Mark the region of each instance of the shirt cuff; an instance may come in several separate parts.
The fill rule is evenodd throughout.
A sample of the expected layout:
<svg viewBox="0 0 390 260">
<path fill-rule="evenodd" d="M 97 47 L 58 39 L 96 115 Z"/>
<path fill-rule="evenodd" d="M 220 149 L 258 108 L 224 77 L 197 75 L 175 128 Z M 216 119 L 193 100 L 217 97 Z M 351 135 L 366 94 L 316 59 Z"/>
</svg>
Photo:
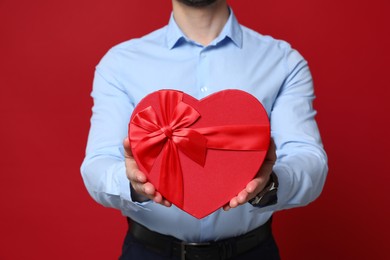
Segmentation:
<svg viewBox="0 0 390 260">
<path fill-rule="evenodd" d="M 137 204 L 146 204 L 146 202 L 150 201 L 150 200 L 143 196 L 138 194 L 134 191 L 126 174 L 126 170 L 124 162 L 122 162 L 115 171 L 117 174 L 118 183 L 120 188 L 119 187 L 120 193 L 120 197 L 125 200 L 130 201 Z"/>
</svg>

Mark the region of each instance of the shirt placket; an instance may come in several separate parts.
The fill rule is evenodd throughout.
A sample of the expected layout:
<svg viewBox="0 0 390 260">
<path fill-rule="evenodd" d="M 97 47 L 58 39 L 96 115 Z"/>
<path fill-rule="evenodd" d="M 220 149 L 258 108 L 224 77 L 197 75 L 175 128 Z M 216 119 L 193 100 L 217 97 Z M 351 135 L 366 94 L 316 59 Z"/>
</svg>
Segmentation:
<svg viewBox="0 0 390 260">
<path fill-rule="evenodd" d="M 210 60 L 210 54 L 208 49 L 207 47 L 205 48 L 201 48 L 198 54 L 198 59 L 197 80 L 197 89 L 199 94 L 199 98 L 203 98 L 209 95 L 211 90 L 211 86 L 209 85 L 210 79 L 210 66 L 209 68 Z"/>
</svg>

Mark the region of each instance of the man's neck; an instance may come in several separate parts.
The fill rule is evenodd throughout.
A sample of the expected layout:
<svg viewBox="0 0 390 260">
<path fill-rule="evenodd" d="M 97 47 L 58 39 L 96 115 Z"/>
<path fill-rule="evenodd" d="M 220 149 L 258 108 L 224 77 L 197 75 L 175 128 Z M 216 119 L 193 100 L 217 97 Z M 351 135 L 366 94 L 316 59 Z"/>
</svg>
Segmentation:
<svg viewBox="0 0 390 260">
<path fill-rule="evenodd" d="M 173 0 L 173 14 L 176 22 L 185 35 L 189 38 L 205 46 L 206 46 L 218 36 L 227 21 L 229 16 L 229 12 L 227 4 L 225 0 L 221 0 L 209 6 L 200 8 L 198 7 L 190 7 L 177 1 L 178 0 Z"/>
</svg>

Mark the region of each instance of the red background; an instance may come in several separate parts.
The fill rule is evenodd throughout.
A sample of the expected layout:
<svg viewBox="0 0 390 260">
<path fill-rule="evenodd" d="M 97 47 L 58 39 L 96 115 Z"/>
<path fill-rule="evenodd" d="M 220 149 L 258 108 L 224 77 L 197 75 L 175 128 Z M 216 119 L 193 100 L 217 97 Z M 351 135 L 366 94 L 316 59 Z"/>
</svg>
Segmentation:
<svg viewBox="0 0 390 260">
<path fill-rule="evenodd" d="M 126 226 L 125 220 L 118 211 L 104 208 L 93 201 L 84 188 L 79 171 L 84 154 L 92 102 L 89 96 L 95 66 L 110 47 L 125 40 L 143 35 L 166 24 L 169 18 L 171 6 L 170 1 L 120 0 L 18 1 L 0 0 L 0 142 L 1 146 L 0 181 L 0 259 L 117 259 Z M 390 104 L 388 73 L 389 65 L 389 4 L 388 0 L 336 1 L 317 0 L 271 1 L 230 0 L 230 3 L 241 23 L 263 33 L 287 40 L 306 57 L 310 64 L 315 82 L 317 98 L 315 105 L 319 113 L 317 118 L 329 158 L 330 171 L 322 196 L 308 207 L 279 212 L 275 216 L 275 233 L 283 259 L 388 259 L 389 209 L 390 204 L 388 159 L 390 142 L 388 127 Z"/>
</svg>

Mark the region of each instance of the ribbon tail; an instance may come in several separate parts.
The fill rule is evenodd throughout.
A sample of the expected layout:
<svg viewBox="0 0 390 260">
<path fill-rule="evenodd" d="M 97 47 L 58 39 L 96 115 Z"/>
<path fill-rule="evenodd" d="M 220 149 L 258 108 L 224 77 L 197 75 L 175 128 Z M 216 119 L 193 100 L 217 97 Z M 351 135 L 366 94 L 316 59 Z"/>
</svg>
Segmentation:
<svg viewBox="0 0 390 260">
<path fill-rule="evenodd" d="M 182 171 L 178 151 L 176 145 L 169 139 L 164 147 L 160 176 L 159 191 L 164 197 L 169 198 L 172 203 L 179 207 L 183 207 L 184 202 L 183 200 L 184 196 L 183 179 Z"/>
<path fill-rule="evenodd" d="M 179 150 L 192 160 L 203 167 L 205 164 L 207 149 L 207 140 L 204 136 L 193 130 L 188 128 L 184 128 L 179 130 L 175 132 L 172 138 L 173 142 L 175 143 Z"/>
</svg>

